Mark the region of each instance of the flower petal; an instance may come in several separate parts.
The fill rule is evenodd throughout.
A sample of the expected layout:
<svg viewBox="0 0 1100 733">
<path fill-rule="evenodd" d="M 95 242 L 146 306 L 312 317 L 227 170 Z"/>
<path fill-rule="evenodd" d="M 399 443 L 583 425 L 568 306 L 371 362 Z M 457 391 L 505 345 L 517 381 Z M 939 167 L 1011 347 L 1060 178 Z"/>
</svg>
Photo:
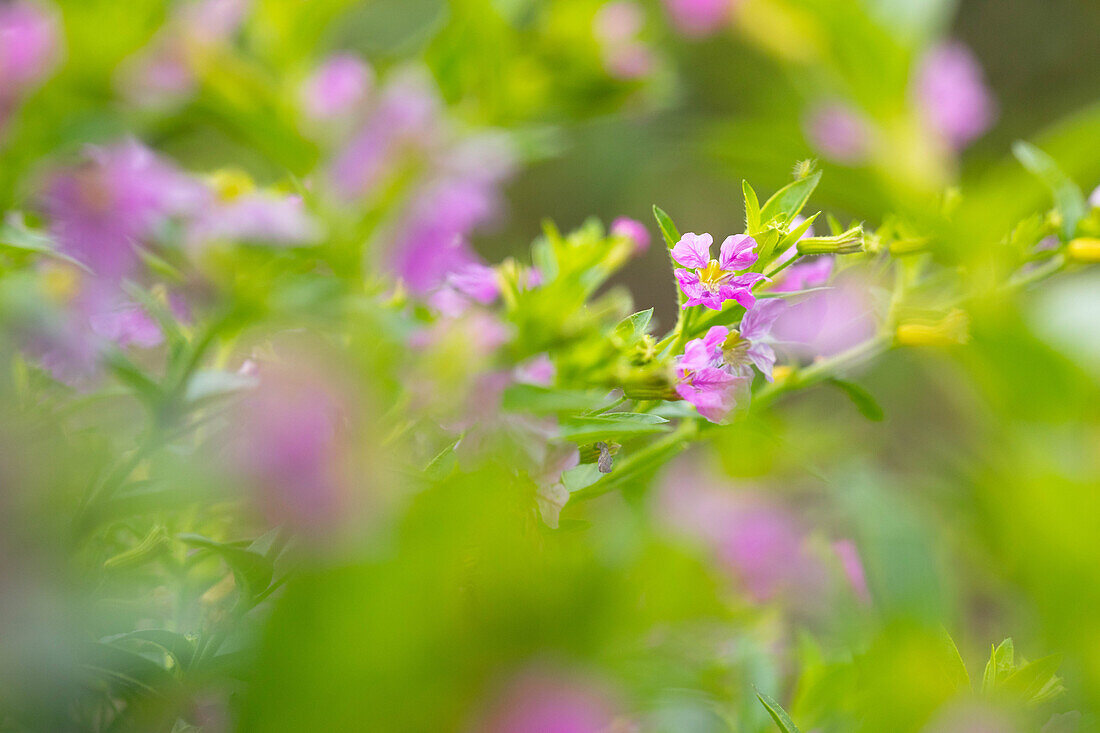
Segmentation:
<svg viewBox="0 0 1100 733">
<path fill-rule="evenodd" d="M 747 312 L 740 323 L 739 330 L 742 337 L 752 341 L 756 341 L 767 336 L 773 324 L 780 314 L 786 309 L 787 305 L 781 298 L 770 298 L 757 302 L 752 309 Z"/>
<path fill-rule="evenodd" d="M 710 258 L 710 248 L 713 242 L 711 235 L 706 233 L 699 235 L 690 232 L 684 234 L 676 245 L 672 248 L 671 253 L 674 260 L 684 267 L 693 268 L 705 268 Z"/>
<path fill-rule="evenodd" d="M 744 234 L 728 236 L 721 245 L 719 259 L 719 266 L 726 271 L 740 271 L 748 268 L 757 261 L 758 255 L 752 251 L 758 243 L 751 237 Z"/>
</svg>

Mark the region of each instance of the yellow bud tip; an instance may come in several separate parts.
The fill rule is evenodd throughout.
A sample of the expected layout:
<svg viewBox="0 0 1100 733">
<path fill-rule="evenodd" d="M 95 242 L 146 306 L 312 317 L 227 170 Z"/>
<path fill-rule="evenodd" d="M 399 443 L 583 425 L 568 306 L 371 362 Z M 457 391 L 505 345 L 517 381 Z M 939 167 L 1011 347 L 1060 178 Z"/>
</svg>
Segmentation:
<svg viewBox="0 0 1100 733">
<path fill-rule="evenodd" d="M 792 377 L 794 373 L 793 367 L 786 365 L 778 365 L 773 367 L 772 375 L 775 383 L 784 383 Z"/>
<path fill-rule="evenodd" d="M 208 181 L 218 198 L 224 201 L 232 201 L 255 190 L 255 184 L 248 174 L 238 168 L 226 168 L 214 172 L 208 177 Z"/>
<path fill-rule="evenodd" d="M 47 297 L 59 303 L 65 303 L 69 301 L 79 292 L 81 279 L 79 270 L 75 267 L 67 264 L 50 264 L 43 272 L 43 288 Z"/>
<path fill-rule="evenodd" d="M 964 311 L 955 308 L 939 320 L 913 320 L 904 322 L 899 325 L 896 332 L 896 343 L 902 346 L 944 346 L 968 343 L 969 337 L 969 318 Z"/>
<path fill-rule="evenodd" d="M 1067 254 L 1068 258 L 1076 262 L 1089 263 L 1100 263 L 1100 238 L 1078 238 L 1069 242 L 1067 246 Z"/>
</svg>

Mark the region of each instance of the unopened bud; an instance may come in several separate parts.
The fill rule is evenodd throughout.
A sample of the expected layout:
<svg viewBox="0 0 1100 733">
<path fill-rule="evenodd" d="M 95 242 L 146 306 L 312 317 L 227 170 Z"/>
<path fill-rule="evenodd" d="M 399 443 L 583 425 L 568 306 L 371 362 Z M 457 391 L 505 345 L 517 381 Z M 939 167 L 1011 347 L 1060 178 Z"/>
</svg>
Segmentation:
<svg viewBox="0 0 1100 733">
<path fill-rule="evenodd" d="M 896 343 L 902 346 L 943 346 L 967 343 L 969 339 L 969 318 L 963 310 L 955 309 L 939 320 L 913 320 L 904 322 L 899 325 L 896 332 Z"/>
<path fill-rule="evenodd" d="M 1100 263 L 1100 238 L 1078 238 L 1069 242 L 1066 252 L 1069 259 L 1077 262 L 1086 263 Z"/>
<path fill-rule="evenodd" d="M 799 240 L 797 244 L 797 250 L 800 255 L 843 254 L 851 254 L 860 252 L 864 250 L 864 234 L 862 225 L 858 225 L 838 235 L 821 237 L 809 237 Z"/>
</svg>

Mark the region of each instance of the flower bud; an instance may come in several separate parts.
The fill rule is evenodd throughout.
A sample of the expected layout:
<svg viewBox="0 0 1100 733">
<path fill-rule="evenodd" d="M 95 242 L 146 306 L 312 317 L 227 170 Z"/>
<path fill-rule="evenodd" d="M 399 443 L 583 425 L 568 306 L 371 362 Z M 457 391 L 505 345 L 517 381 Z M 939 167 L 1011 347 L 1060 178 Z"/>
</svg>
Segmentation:
<svg viewBox="0 0 1100 733">
<path fill-rule="evenodd" d="M 1078 238 L 1069 242 L 1067 246 L 1067 255 L 1070 260 L 1083 263 L 1100 263 L 1100 238 Z"/>
<path fill-rule="evenodd" d="M 945 346 L 966 343 L 969 339 L 969 318 L 965 312 L 955 308 L 939 320 L 913 320 L 902 322 L 898 327 L 896 333 L 896 344 L 903 346 Z"/>
<path fill-rule="evenodd" d="M 797 246 L 798 254 L 803 255 L 836 254 L 851 254 L 860 252 L 864 250 L 864 234 L 862 225 L 858 225 L 838 235 L 821 237 L 807 237 L 798 241 Z"/>
</svg>

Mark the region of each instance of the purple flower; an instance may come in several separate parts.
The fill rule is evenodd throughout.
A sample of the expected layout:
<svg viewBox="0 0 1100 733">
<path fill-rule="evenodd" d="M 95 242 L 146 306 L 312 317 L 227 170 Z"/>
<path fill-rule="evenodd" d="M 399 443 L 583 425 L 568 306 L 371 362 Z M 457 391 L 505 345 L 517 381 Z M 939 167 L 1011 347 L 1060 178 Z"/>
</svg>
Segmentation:
<svg viewBox="0 0 1100 733">
<path fill-rule="evenodd" d="M 855 543 L 849 539 L 843 539 L 833 542 L 832 547 L 841 563 L 841 567 L 852 591 L 861 602 L 870 603 L 870 595 L 863 564 Z"/>
<path fill-rule="evenodd" d="M 566 674 L 559 670 L 531 669 L 520 675 L 497 695 L 487 714 L 473 729 L 485 733 L 606 733 L 615 721 L 617 707 L 613 701 L 614 697 L 602 685 L 587 678 Z"/>
<path fill-rule="evenodd" d="M 723 345 L 729 334 L 728 329 L 722 326 L 713 326 L 703 338 L 688 341 L 676 367 L 677 383 L 675 389 L 680 397 L 695 406 L 700 415 L 712 422 L 719 422 L 736 406 L 738 391 L 746 386 L 750 378 L 741 373 L 735 374 L 724 368 Z"/>
<path fill-rule="evenodd" d="M 1100 208 L 1100 185 L 1090 194 L 1089 201 L 1090 205 L 1094 208 Z"/>
<path fill-rule="evenodd" d="M 867 282 L 854 277 L 844 277 L 827 290 L 807 295 L 804 300 L 794 303 L 777 318 L 772 330 L 776 340 L 785 343 L 785 351 L 808 358 L 825 357 L 839 353 L 873 337 L 877 330 L 876 307 Z"/>
<path fill-rule="evenodd" d="M 157 322 L 135 303 L 129 302 L 122 302 L 110 307 L 88 314 L 89 324 L 93 333 L 106 340 L 114 343 L 121 348 L 133 345 L 143 348 L 151 348 L 163 343 L 163 335 Z"/>
<path fill-rule="evenodd" d="M 833 102 L 820 105 L 812 109 L 805 120 L 806 135 L 812 146 L 824 156 L 836 162 L 847 165 L 855 165 L 866 159 L 870 149 L 869 141 L 871 134 L 870 126 L 862 116 L 845 104 Z"/>
<path fill-rule="evenodd" d="M 738 360 L 743 360 L 745 364 L 752 364 L 762 373 L 769 382 L 773 380 L 772 373 L 776 357 L 774 350 L 768 342 L 773 324 L 788 306 L 780 299 L 759 300 L 744 316 L 739 326 L 740 341 L 733 346 L 731 357 L 727 357 L 727 362 L 736 366 Z"/>
<path fill-rule="evenodd" d="M 702 541 L 707 549 L 754 602 L 768 602 L 788 591 L 797 591 L 798 599 L 811 598 L 818 603 L 827 589 L 825 568 L 809 549 L 804 528 L 794 515 L 784 506 L 759 495 L 736 491 L 731 486 L 718 483 L 685 460 L 672 466 L 667 473 L 667 481 L 658 496 L 662 515 L 674 529 Z"/>
<path fill-rule="evenodd" d="M 718 260 L 710 259 L 711 235 L 688 233 L 683 235 L 671 252 L 673 259 L 686 269 L 676 269 L 674 274 L 687 298 L 684 308 L 700 304 L 715 310 L 721 310 L 725 301 L 733 299 L 746 308 L 751 308 L 755 301 L 751 288 L 766 277 L 759 273 L 734 274 L 753 265 L 758 257 L 752 250 L 757 244 L 752 237 L 742 234 L 727 237 L 721 246 Z"/>
<path fill-rule="evenodd" d="M 438 134 L 440 101 L 429 76 L 414 69 L 406 69 L 391 75 L 381 92 L 377 107 L 331 164 L 330 176 L 337 192 L 346 199 L 354 199 L 369 194 L 388 172 L 399 156 L 408 148 L 427 148 Z"/>
<path fill-rule="evenodd" d="M 500 208 L 499 195 L 494 185 L 469 179 L 455 179 L 437 180 L 417 194 L 398 229 L 390 256 L 392 268 L 401 277 L 412 292 L 421 295 L 439 286 L 450 274 L 478 260 L 465 240 L 465 236 L 478 226 L 492 219 Z"/>
<path fill-rule="evenodd" d="M 84 165 L 55 174 L 49 182 L 44 198 L 45 209 L 51 218 L 51 232 L 61 250 L 84 263 L 100 277 L 111 282 L 129 276 L 137 262 L 135 246 L 153 235 L 157 227 L 171 217 L 190 214 L 209 199 L 208 192 L 196 181 L 160 159 L 151 151 L 135 140 L 108 148 L 90 148 Z"/>
<path fill-rule="evenodd" d="M 453 289 L 482 304 L 491 304 L 500 296 L 500 282 L 498 274 L 494 268 L 474 262 L 465 265 L 448 275 L 447 282 Z"/>
<path fill-rule="evenodd" d="M 611 0 L 599 8 L 595 15 L 593 22 L 593 31 L 595 36 L 604 43 L 612 44 L 630 41 L 635 38 L 642 29 L 645 22 L 644 12 L 638 3 L 633 0 Z"/>
<path fill-rule="evenodd" d="M 616 44 L 607 48 L 603 52 L 604 65 L 609 74 L 619 79 L 626 80 L 638 79 L 647 76 L 654 69 L 654 56 L 647 45 L 637 42 Z"/>
<path fill-rule="evenodd" d="M 635 252 L 643 252 L 648 248 L 650 241 L 650 234 L 646 227 L 640 222 L 634 219 L 626 217 L 619 217 L 612 222 L 610 232 L 612 236 L 623 237 L 633 242 L 635 247 Z"/>
<path fill-rule="evenodd" d="M 821 286 L 827 283 L 832 274 L 834 263 L 834 257 L 826 255 L 812 258 L 791 266 L 779 274 L 770 289 L 774 292 L 793 292 Z"/>
<path fill-rule="evenodd" d="M 516 366 L 513 372 L 514 379 L 518 383 L 548 387 L 552 385 L 556 374 L 555 367 L 548 354 L 543 353 L 527 360 Z"/>
<path fill-rule="evenodd" d="M 686 36 L 699 37 L 710 35 L 723 27 L 729 20 L 735 4 L 734 0 L 664 0 L 664 5 L 674 26 Z"/>
<path fill-rule="evenodd" d="M 374 76 L 372 68 L 358 56 L 348 53 L 339 53 L 331 56 L 319 66 L 304 84 L 301 92 L 303 106 L 307 115 L 316 120 L 326 120 L 341 116 L 362 105 L 370 91 Z"/>
<path fill-rule="evenodd" d="M 297 195 L 285 195 L 268 192 L 251 192 L 228 200 L 219 201 L 205 208 L 193 223 L 189 236 L 189 245 L 197 247 L 217 241 L 265 243 L 284 245 L 296 245 L 313 243 L 320 235 L 319 226 L 306 210 L 303 200 Z"/>
<path fill-rule="evenodd" d="M 981 67 L 971 51 L 960 42 L 947 42 L 930 49 L 920 63 L 916 74 L 915 91 L 918 103 L 927 122 L 955 148 L 960 149 L 984 133 L 991 125 L 996 115 L 996 105 L 985 83 Z"/>
<path fill-rule="evenodd" d="M 346 402 L 325 376 L 304 368 L 265 364 L 259 371 L 259 383 L 233 411 L 228 460 L 231 473 L 252 490 L 260 507 L 272 522 L 285 522 L 307 530 L 323 530 L 337 522 L 348 507 L 341 466 L 345 451 L 342 425 Z"/>
<path fill-rule="evenodd" d="M 0 4 L 0 96 L 17 93 L 39 82 L 52 71 L 59 55 L 60 34 L 55 14 L 38 3 L 22 1 Z"/>
</svg>

